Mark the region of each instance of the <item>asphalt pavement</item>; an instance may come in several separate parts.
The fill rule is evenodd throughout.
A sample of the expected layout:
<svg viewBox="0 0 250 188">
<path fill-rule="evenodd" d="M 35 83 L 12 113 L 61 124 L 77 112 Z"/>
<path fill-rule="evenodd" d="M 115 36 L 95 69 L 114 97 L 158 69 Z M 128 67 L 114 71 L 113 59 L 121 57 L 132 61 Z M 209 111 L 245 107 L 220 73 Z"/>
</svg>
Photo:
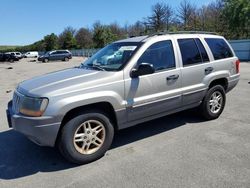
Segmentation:
<svg viewBox="0 0 250 188">
<path fill-rule="evenodd" d="M 239 83 L 236 88 L 227 94 L 227 99 L 226 106 L 223 113 L 220 118 L 212 121 L 205 121 L 193 110 L 186 111 L 168 116 L 132 127 L 121 131 L 116 136 L 112 148 L 108 151 L 104 157 L 97 161 L 89 164 L 80 166 L 72 165 L 62 158 L 56 149 L 37 146 L 18 133 L 8 128 L 2 110 L 0 115 L 2 120 L 0 136 L 0 188 L 25 187 L 44 187 L 48 188 L 53 187 L 112 187 L 116 188 L 151 187 L 190 187 L 194 188 L 207 187 L 221 188 L 238 187 L 250 187 L 250 63 L 241 63 L 241 78 Z M 6 105 L 3 101 L 0 105 Z"/>
</svg>

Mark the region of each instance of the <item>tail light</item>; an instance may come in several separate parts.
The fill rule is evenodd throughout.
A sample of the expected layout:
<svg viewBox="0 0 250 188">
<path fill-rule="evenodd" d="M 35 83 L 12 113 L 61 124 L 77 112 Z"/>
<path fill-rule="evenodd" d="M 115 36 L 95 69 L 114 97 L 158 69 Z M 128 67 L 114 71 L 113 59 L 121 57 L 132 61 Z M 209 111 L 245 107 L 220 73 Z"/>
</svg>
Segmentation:
<svg viewBox="0 0 250 188">
<path fill-rule="evenodd" d="M 240 60 L 238 60 L 235 62 L 236 66 L 236 73 L 239 73 L 240 65 Z"/>
</svg>

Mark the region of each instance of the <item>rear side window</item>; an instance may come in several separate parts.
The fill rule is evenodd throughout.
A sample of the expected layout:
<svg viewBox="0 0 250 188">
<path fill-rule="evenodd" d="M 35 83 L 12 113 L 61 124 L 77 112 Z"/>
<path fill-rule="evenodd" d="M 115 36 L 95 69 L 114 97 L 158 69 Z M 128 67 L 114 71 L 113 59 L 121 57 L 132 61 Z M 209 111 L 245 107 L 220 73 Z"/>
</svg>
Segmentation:
<svg viewBox="0 0 250 188">
<path fill-rule="evenodd" d="M 226 58 L 233 57 L 233 54 L 227 43 L 226 43 L 224 39 L 214 38 L 205 38 L 205 40 L 210 48 L 214 57 L 215 60 L 222 59 Z"/>
<path fill-rule="evenodd" d="M 182 56 L 183 66 L 186 66 L 199 63 L 202 63 L 202 58 L 199 51 L 198 47 L 194 39 L 178 39 L 178 43 L 180 48 L 181 54 Z"/>
<path fill-rule="evenodd" d="M 166 41 L 157 42 L 151 45 L 143 54 L 139 59 L 138 61 L 138 65 L 142 63 L 149 63 L 153 65 L 156 71 L 157 71 L 170 68 L 174 68 L 175 66 L 175 61 L 173 48 L 172 43 L 170 40 L 166 40 Z"/>
</svg>

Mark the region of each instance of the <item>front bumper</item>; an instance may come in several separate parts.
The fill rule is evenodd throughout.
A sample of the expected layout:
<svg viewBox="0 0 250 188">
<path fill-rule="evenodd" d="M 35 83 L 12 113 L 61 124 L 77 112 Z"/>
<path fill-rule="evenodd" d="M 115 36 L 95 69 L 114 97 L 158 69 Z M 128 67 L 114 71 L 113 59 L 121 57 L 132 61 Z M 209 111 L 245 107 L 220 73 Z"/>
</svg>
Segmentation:
<svg viewBox="0 0 250 188">
<path fill-rule="evenodd" d="M 39 145 L 44 146 L 49 146 L 53 147 L 55 144 L 57 136 L 61 123 L 56 121 L 55 122 L 55 118 L 49 116 L 35 117 L 31 117 L 25 116 L 18 114 L 14 114 L 12 110 L 12 102 L 11 100 L 8 104 L 8 109 L 6 110 L 9 127 L 23 134 L 27 137 L 32 141 Z"/>
</svg>

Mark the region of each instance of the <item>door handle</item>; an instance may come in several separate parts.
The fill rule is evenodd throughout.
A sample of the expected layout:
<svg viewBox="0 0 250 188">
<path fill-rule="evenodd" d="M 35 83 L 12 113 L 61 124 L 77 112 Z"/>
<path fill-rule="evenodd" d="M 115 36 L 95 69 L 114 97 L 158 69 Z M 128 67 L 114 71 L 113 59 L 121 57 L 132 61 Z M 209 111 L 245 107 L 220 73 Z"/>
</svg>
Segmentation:
<svg viewBox="0 0 250 188">
<path fill-rule="evenodd" d="M 169 80 L 167 81 L 172 80 L 177 80 L 179 77 L 179 75 L 173 75 L 169 76 L 165 79 Z"/>
<path fill-rule="evenodd" d="M 209 67 L 205 68 L 205 74 L 209 74 L 215 69 L 212 67 Z"/>
</svg>

